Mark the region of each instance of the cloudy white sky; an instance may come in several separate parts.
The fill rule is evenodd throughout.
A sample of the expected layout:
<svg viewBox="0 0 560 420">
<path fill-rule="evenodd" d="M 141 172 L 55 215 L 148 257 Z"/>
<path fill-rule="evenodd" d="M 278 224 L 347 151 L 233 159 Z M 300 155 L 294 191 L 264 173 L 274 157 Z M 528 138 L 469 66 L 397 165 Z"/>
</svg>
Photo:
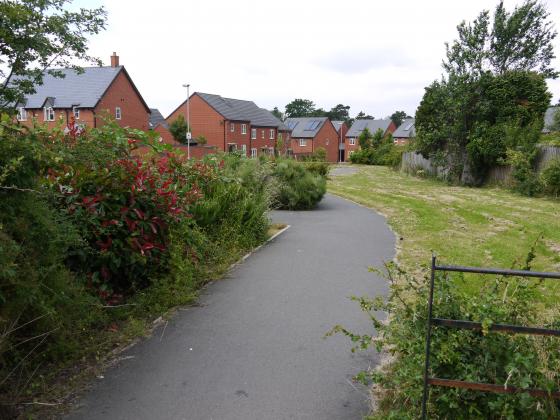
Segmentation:
<svg viewBox="0 0 560 420">
<path fill-rule="evenodd" d="M 262 107 L 283 109 L 285 104 L 296 98 L 310 99 L 327 110 L 339 103 L 351 106 L 351 116 L 362 110 L 379 119 L 401 109 L 413 114 L 423 94 L 424 87 L 441 75 L 441 61 L 445 53 L 444 42 L 453 40 L 456 36 L 456 25 L 462 20 L 472 20 L 484 8 L 494 9 L 496 1 L 486 0 L 451 1 L 447 0 L 324 0 L 320 1 L 302 0 L 271 1 L 267 0 L 77 0 L 74 5 L 92 7 L 104 5 L 109 14 L 107 31 L 91 39 L 91 53 L 101 58 L 108 64 L 110 54 L 115 50 L 148 104 L 160 109 L 166 117 L 187 95 L 181 84 L 190 82 L 191 90 L 218 94 L 228 97 L 252 100 Z M 547 0 L 547 4 L 556 27 L 560 31 L 560 0 Z M 549 83 L 555 103 L 560 99 L 560 79 Z M 507 7 L 512 9 L 520 0 L 505 0 Z M 555 40 L 556 54 L 560 56 L 560 36 Z M 560 59 L 555 59 L 555 67 L 560 69 Z"/>
</svg>

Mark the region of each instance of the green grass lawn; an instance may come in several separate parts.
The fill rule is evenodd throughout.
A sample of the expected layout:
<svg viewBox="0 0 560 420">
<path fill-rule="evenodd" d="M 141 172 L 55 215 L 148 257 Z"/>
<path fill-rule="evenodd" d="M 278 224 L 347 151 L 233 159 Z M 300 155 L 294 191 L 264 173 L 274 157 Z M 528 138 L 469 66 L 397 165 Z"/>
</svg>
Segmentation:
<svg viewBox="0 0 560 420">
<path fill-rule="evenodd" d="M 411 272 L 418 272 L 429 265 L 432 250 L 436 253 L 441 264 L 510 268 L 521 267 L 528 252 L 537 239 L 542 236 L 542 240 L 537 244 L 533 270 L 546 271 L 560 271 L 560 201 L 551 199 L 522 197 L 506 190 L 497 188 L 471 188 L 451 186 L 435 180 L 421 179 L 398 172 L 386 167 L 372 166 L 355 166 L 359 169 L 357 174 L 332 176 L 328 186 L 330 192 L 372 208 L 386 216 L 390 225 L 397 235 L 399 263 Z M 547 280 L 546 287 L 549 296 L 558 296 L 560 291 L 560 281 Z"/>
</svg>

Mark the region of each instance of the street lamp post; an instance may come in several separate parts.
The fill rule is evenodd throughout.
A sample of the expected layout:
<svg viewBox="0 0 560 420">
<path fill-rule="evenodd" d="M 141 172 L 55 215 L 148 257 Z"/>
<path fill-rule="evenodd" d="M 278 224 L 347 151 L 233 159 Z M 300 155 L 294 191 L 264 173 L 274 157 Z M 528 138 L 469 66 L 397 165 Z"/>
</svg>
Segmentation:
<svg viewBox="0 0 560 420">
<path fill-rule="evenodd" d="M 190 107 L 189 109 L 190 101 L 190 84 L 183 84 L 182 86 L 187 88 L 187 131 L 186 135 L 187 143 L 187 157 L 189 161 L 190 159 L 190 144 L 192 136 L 191 132 L 190 121 Z"/>
</svg>

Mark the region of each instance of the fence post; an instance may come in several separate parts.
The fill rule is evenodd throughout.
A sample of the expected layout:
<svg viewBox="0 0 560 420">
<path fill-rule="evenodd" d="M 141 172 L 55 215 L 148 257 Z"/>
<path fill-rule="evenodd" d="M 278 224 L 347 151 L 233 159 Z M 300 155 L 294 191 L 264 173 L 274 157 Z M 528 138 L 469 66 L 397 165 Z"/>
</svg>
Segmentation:
<svg viewBox="0 0 560 420">
<path fill-rule="evenodd" d="M 424 383 L 422 403 L 422 419 L 425 420 L 427 417 L 427 410 L 428 388 L 428 376 L 430 364 L 430 350 L 431 338 L 432 316 L 434 285 L 435 276 L 436 256 L 432 253 L 431 269 L 430 286 L 428 308 L 428 318 L 427 323 L 426 344 L 425 359 L 424 376 Z"/>
</svg>

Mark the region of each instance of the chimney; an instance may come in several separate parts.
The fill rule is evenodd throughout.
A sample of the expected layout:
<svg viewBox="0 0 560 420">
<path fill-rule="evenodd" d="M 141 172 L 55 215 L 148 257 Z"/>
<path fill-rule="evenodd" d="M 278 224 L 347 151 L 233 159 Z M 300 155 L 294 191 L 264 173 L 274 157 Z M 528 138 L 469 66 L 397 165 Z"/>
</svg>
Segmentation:
<svg viewBox="0 0 560 420">
<path fill-rule="evenodd" d="M 119 56 L 115 54 L 117 53 L 115 52 L 112 53 L 114 54 L 110 57 L 111 61 L 111 67 L 118 67 L 119 65 Z"/>
</svg>

